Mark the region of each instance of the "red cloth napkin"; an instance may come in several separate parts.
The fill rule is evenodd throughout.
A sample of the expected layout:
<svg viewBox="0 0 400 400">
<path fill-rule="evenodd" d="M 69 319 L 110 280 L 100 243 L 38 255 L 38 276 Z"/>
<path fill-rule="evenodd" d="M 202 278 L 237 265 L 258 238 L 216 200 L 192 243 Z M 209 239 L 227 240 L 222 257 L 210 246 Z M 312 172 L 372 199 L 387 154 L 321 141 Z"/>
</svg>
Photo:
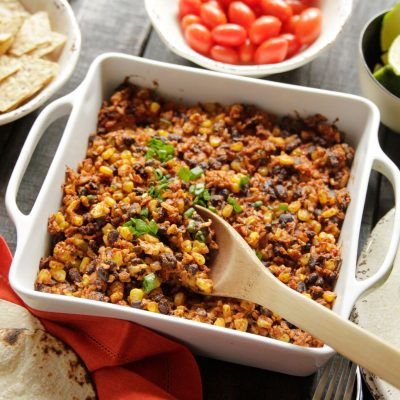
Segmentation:
<svg viewBox="0 0 400 400">
<path fill-rule="evenodd" d="M 194 358 L 187 348 L 132 322 L 107 318 L 44 312 L 31 309 L 25 305 L 12 289 L 8 281 L 8 273 L 12 258 L 11 253 L 4 239 L 0 235 L 0 298 L 23 306 L 40 319 L 42 323 L 49 332 L 71 346 L 84 362 L 91 375 L 97 391 L 98 397 L 102 400 L 126 400 L 130 399 L 153 400 L 187 399 L 197 400 L 202 398 L 201 380 L 198 368 Z"/>
</svg>

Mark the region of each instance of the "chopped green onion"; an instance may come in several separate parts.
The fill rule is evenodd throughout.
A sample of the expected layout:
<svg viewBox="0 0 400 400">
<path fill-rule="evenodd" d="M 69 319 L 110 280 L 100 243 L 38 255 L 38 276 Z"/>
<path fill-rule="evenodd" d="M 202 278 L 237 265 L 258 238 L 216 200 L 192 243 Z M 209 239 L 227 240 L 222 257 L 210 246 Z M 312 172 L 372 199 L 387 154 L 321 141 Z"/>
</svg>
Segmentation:
<svg viewBox="0 0 400 400">
<path fill-rule="evenodd" d="M 250 179 L 250 177 L 249 176 L 245 176 L 240 178 L 239 186 L 241 190 L 244 190 Z"/>
<path fill-rule="evenodd" d="M 204 243 L 205 241 L 205 237 L 203 232 L 202 231 L 198 231 L 195 236 L 195 239 L 199 241 Z"/>
<path fill-rule="evenodd" d="M 172 145 L 164 143 L 161 139 L 152 138 L 148 143 L 149 148 L 145 156 L 148 159 L 152 158 L 156 155 L 158 159 L 163 162 L 167 161 L 173 158 L 175 149 Z"/>
<path fill-rule="evenodd" d="M 279 204 L 279 209 L 283 211 L 287 211 L 288 209 L 288 205 L 284 203 L 280 203 L 282 204 Z"/>
<path fill-rule="evenodd" d="M 255 202 L 254 201 L 253 206 L 256 208 L 258 208 L 262 206 L 263 205 L 263 201 L 260 200 Z"/>
<path fill-rule="evenodd" d="M 263 256 L 261 252 L 259 251 L 255 251 L 257 257 L 261 260 L 262 260 Z"/>
<path fill-rule="evenodd" d="M 179 178 L 180 178 L 185 182 L 189 182 L 190 180 L 190 172 L 189 168 L 185 167 L 181 167 L 178 173 Z"/>
<path fill-rule="evenodd" d="M 150 234 L 154 236 L 156 236 L 158 231 L 158 227 L 157 223 L 153 220 L 152 220 L 148 223 L 140 219 L 133 218 L 129 221 L 127 222 L 122 226 L 128 227 L 133 235 L 138 236 L 140 236 L 144 234 Z"/>
<path fill-rule="evenodd" d="M 189 220 L 187 227 L 187 230 L 191 233 L 193 233 L 195 231 L 197 226 L 196 221 L 193 220 Z"/>
<path fill-rule="evenodd" d="M 194 180 L 200 177 L 204 172 L 202 168 L 198 166 L 193 168 L 190 171 L 190 179 L 193 180 Z"/>
<path fill-rule="evenodd" d="M 140 216 L 144 217 L 148 217 L 149 213 L 149 211 L 147 207 L 145 207 L 141 209 Z"/>
<path fill-rule="evenodd" d="M 155 175 L 157 180 L 159 180 L 163 178 L 163 173 L 161 169 L 157 168 L 155 171 Z"/>
<path fill-rule="evenodd" d="M 95 196 L 90 194 L 86 196 L 88 200 L 92 200 L 96 197 Z"/>
<path fill-rule="evenodd" d="M 184 216 L 187 218 L 191 218 L 195 211 L 195 209 L 194 208 L 190 208 L 184 212 Z"/>
<path fill-rule="evenodd" d="M 228 204 L 232 205 L 235 212 L 237 213 L 241 213 L 243 210 L 239 203 L 238 204 L 237 200 L 229 196 L 227 200 Z"/>
<path fill-rule="evenodd" d="M 160 286 L 160 282 L 154 273 L 150 273 L 143 278 L 143 289 L 145 293 L 149 293 L 150 292 L 156 288 Z"/>
<path fill-rule="evenodd" d="M 273 210 L 274 209 L 273 206 L 269 205 L 267 207 L 269 210 Z"/>
<path fill-rule="evenodd" d="M 208 206 L 208 209 L 213 212 L 213 213 L 218 214 L 218 212 L 216 208 L 212 206 Z"/>
<path fill-rule="evenodd" d="M 170 120 L 163 118 L 158 119 L 161 121 L 159 122 L 162 122 L 168 125 L 172 125 L 172 122 Z"/>
</svg>

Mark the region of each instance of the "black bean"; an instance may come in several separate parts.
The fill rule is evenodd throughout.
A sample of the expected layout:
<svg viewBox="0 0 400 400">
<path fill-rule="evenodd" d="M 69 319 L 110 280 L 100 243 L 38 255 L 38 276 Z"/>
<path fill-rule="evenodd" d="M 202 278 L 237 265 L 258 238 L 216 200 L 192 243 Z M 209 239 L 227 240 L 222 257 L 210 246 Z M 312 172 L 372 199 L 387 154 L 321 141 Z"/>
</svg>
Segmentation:
<svg viewBox="0 0 400 400">
<path fill-rule="evenodd" d="M 281 214 L 279 218 L 279 221 L 281 225 L 286 225 L 286 224 L 294 221 L 294 218 L 292 214 L 288 213 L 283 213 L 285 214 Z"/>
<path fill-rule="evenodd" d="M 133 138 L 129 136 L 125 136 L 123 139 L 123 142 L 125 146 L 130 147 L 133 143 L 134 145 L 135 141 L 134 138 Z"/>
<path fill-rule="evenodd" d="M 211 169 L 215 169 L 217 170 L 221 169 L 222 165 L 222 163 L 215 158 L 211 157 L 210 157 L 208 161 L 208 165 Z"/>
<path fill-rule="evenodd" d="M 299 281 L 297 284 L 297 286 L 296 290 L 301 293 L 301 292 L 305 292 L 306 290 L 306 286 L 304 282 L 303 281 Z"/>
<path fill-rule="evenodd" d="M 169 314 L 170 310 L 170 307 L 167 300 L 165 299 L 164 299 L 159 302 L 158 306 L 160 313 L 164 314 L 165 315 Z"/>
<path fill-rule="evenodd" d="M 77 268 L 70 268 L 68 272 L 68 276 L 71 281 L 76 283 L 81 281 L 81 275 Z"/>
<path fill-rule="evenodd" d="M 229 197 L 230 193 L 230 191 L 228 189 L 224 188 L 219 191 L 219 192 L 226 200 Z"/>
<path fill-rule="evenodd" d="M 141 309 L 143 305 L 142 306 L 142 301 L 138 300 L 134 300 L 131 304 L 131 307 L 139 309 Z"/>
<path fill-rule="evenodd" d="M 102 267 L 99 267 L 97 270 L 97 274 L 98 278 L 106 282 L 108 281 L 109 276 L 109 272 Z"/>
<path fill-rule="evenodd" d="M 261 307 L 260 311 L 261 313 L 262 314 L 270 318 L 273 316 L 272 310 L 271 312 L 269 309 L 268 309 L 264 307 Z"/>
<path fill-rule="evenodd" d="M 212 195 L 210 199 L 212 205 L 215 207 L 221 206 L 221 204 L 224 200 L 224 196 L 222 195 Z"/>
<path fill-rule="evenodd" d="M 136 265 L 144 263 L 142 262 L 144 261 L 140 258 L 134 258 L 129 262 L 133 265 Z"/>
<path fill-rule="evenodd" d="M 318 274 L 316 273 L 311 273 L 306 280 L 307 285 L 309 286 L 313 286 L 317 280 L 318 278 Z"/>
<path fill-rule="evenodd" d="M 170 268 L 175 269 L 177 265 L 177 261 L 174 255 L 170 253 L 164 253 L 160 255 L 160 260 L 162 267 L 166 268 Z"/>
<path fill-rule="evenodd" d="M 286 200 L 288 195 L 287 189 L 282 185 L 276 185 L 275 190 L 276 196 L 281 200 Z"/>
<path fill-rule="evenodd" d="M 317 257 L 314 255 L 310 255 L 310 260 L 309 258 L 308 266 L 310 269 L 311 270 L 315 270 L 315 268 L 317 264 Z"/>
<path fill-rule="evenodd" d="M 113 244 L 119 239 L 119 232 L 117 230 L 113 230 L 111 231 L 110 231 L 107 238 L 109 243 L 112 245 Z"/>
<path fill-rule="evenodd" d="M 198 265 L 193 263 L 193 264 L 186 265 L 185 268 L 191 275 L 195 275 L 198 271 Z"/>
<path fill-rule="evenodd" d="M 315 286 L 317 286 L 324 287 L 322 286 L 326 283 L 325 282 L 323 277 L 318 277 L 318 278 L 315 283 Z"/>
<path fill-rule="evenodd" d="M 308 253 L 310 250 L 312 245 L 309 241 L 308 243 L 305 244 L 307 245 L 302 246 L 302 251 Z"/>
</svg>

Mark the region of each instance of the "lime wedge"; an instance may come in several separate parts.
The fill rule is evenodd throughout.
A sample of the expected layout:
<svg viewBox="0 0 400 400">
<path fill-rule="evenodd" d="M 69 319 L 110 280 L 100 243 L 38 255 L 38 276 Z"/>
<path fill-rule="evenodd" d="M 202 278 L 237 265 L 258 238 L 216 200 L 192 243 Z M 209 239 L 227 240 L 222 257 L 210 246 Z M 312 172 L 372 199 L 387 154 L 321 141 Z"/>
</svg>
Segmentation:
<svg viewBox="0 0 400 400">
<path fill-rule="evenodd" d="M 400 97 L 400 76 L 396 75 L 393 71 L 392 67 L 390 65 L 386 65 L 375 71 L 373 74 L 377 81 L 388 90 L 396 96 Z"/>
<path fill-rule="evenodd" d="M 390 11 L 386 13 L 384 17 L 382 22 L 381 37 L 381 50 L 384 52 L 388 50 L 393 41 L 400 33 L 400 3 L 399 3 L 390 10 Z"/>
<path fill-rule="evenodd" d="M 387 52 L 383 54 L 382 53 L 381 59 L 384 65 L 387 65 L 388 63 L 388 52 Z"/>
<path fill-rule="evenodd" d="M 396 75 L 400 75 L 400 34 L 392 43 L 389 49 L 388 56 L 388 65 L 392 66 L 393 71 Z"/>
</svg>

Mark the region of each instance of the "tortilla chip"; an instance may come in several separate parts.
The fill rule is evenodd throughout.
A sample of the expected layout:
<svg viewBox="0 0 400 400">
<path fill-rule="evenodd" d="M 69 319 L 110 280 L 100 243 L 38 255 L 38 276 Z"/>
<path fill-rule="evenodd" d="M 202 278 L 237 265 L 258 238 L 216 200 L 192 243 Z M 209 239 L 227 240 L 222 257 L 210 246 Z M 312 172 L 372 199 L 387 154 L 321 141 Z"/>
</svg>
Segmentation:
<svg viewBox="0 0 400 400">
<path fill-rule="evenodd" d="M 15 0 L 0 0 L 0 9 L 8 10 L 9 11 L 16 14 L 27 17 L 29 14 L 24 7 L 19 1 Z"/>
<path fill-rule="evenodd" d="M 56 51 L 56 50 L 60 50 L 66 41 L 66 36 L 57 32 L 50 32 L 49 36 L 52 40 L 48 43 L 40 45 L 34 50 L 31 52 L 29 54 L 35 57 L 42 57 L 50 54 Z"/>
<path fill-rule="evenodd" d="M 22 24 L 23 24 L 24 18 L 19 15 L 15 14 L 12 13 L 6 10 L 1 10 L 0 8 L 0 33 L 6 33 L 15 36 L 19 30 Z"/>
<path fill-rule="evenodd" d="M 21 62 L 17 59 L 13 57 L 10 57 L 6 55 L 1 55 L 0 58 L 0 82 L 17 72 L 20 68 L 21 66 Z M 1 98 L 1 93 L 0 96 Z"/>
<path fill-rule="evenodd" d="M 59 64 L 29 56 L 20 57 L 21 67 L 19 71 L 2 82 L 0 82 L 0 112 L 10 111 L 35 94 L 39 91 L 55 77 L 59 68 Z"/>
<path fill-rule="evenodd" d="M 5 54 L 12 44 L 14 39 L 14 36 L 9 33 L 0 33 L 0 55 Z"/>
<path fill-rule="evenodd" d="M 50 21 L 46 12 L 39 12 L 26 18 L 17 34 L 13 43 L 10 49 L 11 54 L 18 56 L 31 52 L 39 46 L 51 42 L 51 36 L 50 38 L 51 30 Z"/>
</svg>

